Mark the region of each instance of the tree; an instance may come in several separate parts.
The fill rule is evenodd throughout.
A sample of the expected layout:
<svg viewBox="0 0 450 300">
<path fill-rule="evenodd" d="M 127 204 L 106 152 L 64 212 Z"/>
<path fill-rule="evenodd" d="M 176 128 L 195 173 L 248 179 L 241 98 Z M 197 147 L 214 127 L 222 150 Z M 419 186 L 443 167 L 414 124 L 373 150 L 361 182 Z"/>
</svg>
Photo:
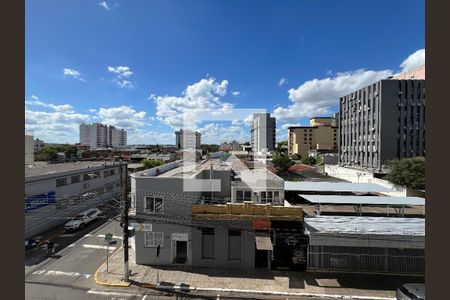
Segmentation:
<svg viewBox="0 0 450 300">
<path fill-rule="evenodd" d="M 294 154 L 290 157 L 294 160 L 301 160 L 302 158 L 300 154 L 296 153 Z"/>
<path fill-rule="evenodd" d="M 156 167 L 164 164 L 164 161 L 163 161 L 159 159 L 153 159 L 147 158 L 142 161 L 142 162 L 147 169 Z"/>
<path fill-rule="evenodd" d="M 425 157 L 413 157 L 411 158 L 403 158 L 399 160 L 393 160 L 388 162 L 389 173 L 386 175 L 385 179 L 391 182 L 391 183 L 415 189 L 425 189 Z"/>
<path fill-rule="evenodd" d="M 275 155 L 272 159 L 272 163 L 279 172 L 286 172 L 289 168 L 290 167 L 295 164 L 288 156 L 279 155 Z"/>
<path fill-rule="evenodd" d="M 315 158 L 311 156 L 306 156 L 308 157 L 305 157 L 301 159 L 301 163 L 307 165 L 315 165 L 317 162 L 316 158 Z"/>
</svg>

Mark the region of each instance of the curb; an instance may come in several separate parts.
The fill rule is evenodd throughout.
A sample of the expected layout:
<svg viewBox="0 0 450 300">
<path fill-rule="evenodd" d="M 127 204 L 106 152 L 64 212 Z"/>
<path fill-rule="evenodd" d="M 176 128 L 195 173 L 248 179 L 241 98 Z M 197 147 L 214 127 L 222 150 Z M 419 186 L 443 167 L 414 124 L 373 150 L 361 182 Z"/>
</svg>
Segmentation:
<svg viewBox="0 0 450 300">
<path fill-rule="evenodd" d="M 98 285 L 104 286 L 123 287 L 128 287 L 132 284 L 130 282 L 126 282 L 122 281 L 118 283 L 106 282 L 100 281 L 98 278 L 98 274 L 100 270 L 106 263 L 106 261 L 104 261 L 97 270 L 94 275 L 95 283 Z M 111 254 L 111 259 L 116 253 L 116 252 L 122 248 L 122 245 L 121 247 L 117 249 Z"/>
<path fill-rule="evenodd" d="M 273 291 L 244 290 L 238 289 L 216 288 L 202 288 L 194 287 L 170 286 L 162 285 L 158 284 L 153 288 L 160 290 L 177 290 L 186 292 L 197 291 L 229 292 L 243 293 L 254 294 L 271 295 L 284 296 L 292 296 L 317 298 L 326 299 L 338 299 L 361 300 L 396 300 L 396 298 L 386 297 L 361 296 L 345 295 L 320 294 L 308 293 L 281 292 Z"/>
</svg>

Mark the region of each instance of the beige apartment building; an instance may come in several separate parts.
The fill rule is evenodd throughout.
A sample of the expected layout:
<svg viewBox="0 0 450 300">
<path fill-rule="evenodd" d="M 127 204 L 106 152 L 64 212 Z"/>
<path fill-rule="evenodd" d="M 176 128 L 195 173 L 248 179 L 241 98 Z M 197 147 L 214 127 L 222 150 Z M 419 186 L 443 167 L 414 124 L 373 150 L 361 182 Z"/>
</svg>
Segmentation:
<svg viewBox="0 0 450 300">
<path fill-rule="evenodd" d="M 288 151 L 289 155 L 298 154 L 302 157 L 308 156 L 308 151 L 312 150 L 316 150 L 319 152 L 338 152 L 339 137 L 338 126 L 332 126 L 336 124 L 336 120 L 332 117 L 314 117 L 310 119 L 310 126 L 292 126 L 288 128 Z"/>
</svg>

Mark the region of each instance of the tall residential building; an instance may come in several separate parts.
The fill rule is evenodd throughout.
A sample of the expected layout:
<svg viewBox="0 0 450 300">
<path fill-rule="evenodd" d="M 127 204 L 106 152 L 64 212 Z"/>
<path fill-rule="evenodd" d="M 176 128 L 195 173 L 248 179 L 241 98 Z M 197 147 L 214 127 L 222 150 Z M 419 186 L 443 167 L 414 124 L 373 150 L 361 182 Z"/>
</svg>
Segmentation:
<svg viewBox="0 0 450 300">
<path fill-rule="evenodd" d="M 253 113 L 253 120 L 251 132 L 251 144 L 253 152 L 258 153 L 265 151 L 272 151 L 275 149 L 276 141 L 276 117 L 270 117 L 270 113 Z"/>
<path fill-rule="evenodd" d="M 31 132 L 25 132 L 25 165 L 30 165 L 34 163 L 34 146 L 33 133 Z"/>
<path fill-rule="evenodd" d="M 388 160 L 420 156 L 425 156 L 425 80 L 410 79 L 406 80 L 386 79 L 367 86 L 346 96 L 340 98 L 340 150 L 339 157 L 341 165 L 361 167 L 381 171 Z"/>
<path fill-rule="evenodd" d="M 288 155 L 298 154 L 302 157 L 307 157 L 310 150 L 316 150 L 320 152 L 338 152 L 339 136 L 339 131 L 337 126 L 335 126 L 337 122 L 334 117 L 314 117 L 310 119 L 310 126 L 292 126 L 288 128 Z"/>
<path fill-rule="evenodd" d="M 201 147 L 201 133 L 197 132 L 198 131 L 187 130 L 179 129 L 181 130 L 175 132 L 176 138 L 176 148 L 179 149 L 200 149 Z"/>
<path fill-rule="evenodd" d="M 84 123 L 80 125 L 80 144 L 90 146 L 91 149 L 111 147 L 122 146 L 127 146 L 127 132 L 123 129 L 117 129 L 113 126 L 102 124 L 101 123 L 87 124 Z"/>
</svg>

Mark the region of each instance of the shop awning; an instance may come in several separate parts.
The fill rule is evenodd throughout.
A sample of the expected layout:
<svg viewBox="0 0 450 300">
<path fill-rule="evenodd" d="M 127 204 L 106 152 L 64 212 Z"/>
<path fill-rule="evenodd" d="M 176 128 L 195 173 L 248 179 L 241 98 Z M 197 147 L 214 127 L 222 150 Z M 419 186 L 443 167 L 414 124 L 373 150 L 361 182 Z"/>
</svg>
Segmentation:
<svg viewBox="0 0 450 300">
<path fill-rule="evenodd" d="M 268 234 L 266 235 L 257 235 L 255 236 L 256 242 L 256 246 L 257 250 L 266 250 L 273 251 L 273 248 L 271 240 L 269 235 Z"/>
</svg>

